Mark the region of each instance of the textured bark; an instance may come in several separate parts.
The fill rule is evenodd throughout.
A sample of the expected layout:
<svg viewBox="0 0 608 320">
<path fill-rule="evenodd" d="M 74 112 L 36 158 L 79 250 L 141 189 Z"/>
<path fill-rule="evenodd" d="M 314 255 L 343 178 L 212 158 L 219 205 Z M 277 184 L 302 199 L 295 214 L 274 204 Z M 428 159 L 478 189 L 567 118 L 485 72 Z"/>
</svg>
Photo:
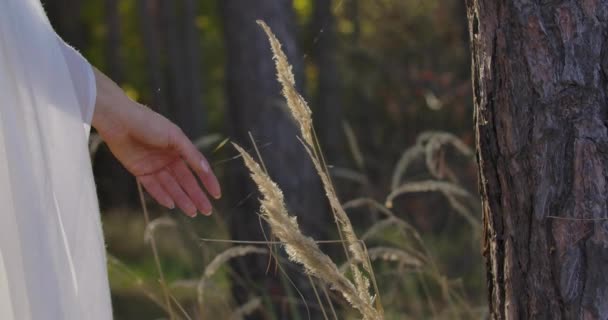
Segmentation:
<svg viewBox="0 0 608 320">
<path fill-rule="evenodd" d="M 152 108 L 164 115 L 168 115 L 167 105 L 165 91 L 160 89 L 163 88 L 163 78 L 161 57 L 158 40 L 160 33 L 157 27 L 157 22 L 159 19 L 159 5 L 158 0 L 138 0 L 137 2 L 140 24 L 144 46 L 146 50 L 146 69 L 148 80 L 148 84 L 151 95 Z"/>
<path fill-rule="evenodd" d="M 160 0 L 160 7 L 162 15 L 164 34 L 166 40 L 167 56 L 166 63 L 168 68 L 170 81 L 168 88 L 170 98 L 169 115 L 192 140 L 198 138 L 204 132 L 205 112 L 202 102 L 202 90 L 200 77 L 201 69 L 198 46 L 199 46 L 198 32 L 195 25 L 196 7 L 194 0 L 176 0 L 170 1 Z"/>
<path fill-rule="evenodd" d="M 199 138 L 205 131 L 205 116 L 206 112 L 205 107 L 202 101 L 203 96 L 202 94 L 203 90 L 201 76 L 203 71 L 201 67 L 201 56 L 199 32 L 196 23 L 197 12 L 198 8 L 195 0 L 183 0 L 183 15 L 182 20 L 184 23 L 184 42 L 183 59 L 186 63 L 187 67 L 183 76 L 186 78 L 185 84 L 187 87 L 188 105 L 176 106 L 177 114 L 177 119 L 183 127 L 185 132 L 193 138 Z"/>
<path fill-rule="evenodd" d="M 485 252 L 491 319 L 608 319 L 608 221 L 606 183 L 608 164 L 608 135 L 606 125 L 608 105 L 606 92 L 608 65 L 606 34 L 608 30 L 608 0 L 592 0 L 532 1 L 528 0 L 467 0 L 470 36 L 472 40 L 473 78 L 478 160 L 480 168 L 480 188 L 483 204 Z"/>
<path fill-rule="evenodd" d="M 319 77 L 317 97 L 317 106 L 315 114 L 315 119 L 318 124 L 320 138 L 323 148 L 330 163 L 342 165 L 342 156 L 346 153 L 342 127 L 342 105 L 340 81 L 336 51 L 337 42 L 335 28 L 335 19 L 331 10 L 334 1 L 330 0 L 316 0 L 314 3 L 314 11 L 312 23 L 312 32 L 315 39 L 313 46 L 313 53 L 319 72 Z"/>
<path fill-rule="evenodd" d="M 303 147 L 296 137 L 298 131 L 286 108 L 285 101 L 280 94 L 281 89 L 276 79 L 276 73 L 268 41 L 264 33 L 256 23 L 257 18 L 264 20 L 276 34 L 294 68 L 297 84 L 303 84 L 301 55 L 296 45 L 294 15 L 291 1 L 287 0 L 223 0 L 221 4 L 226 41 L 227 65 L 228 119 L 234 141 L 247 148 L 252 146 L 247 132 L 251 132 L 259 148 L 270 175 L 283 190 L 290 213 L 297 215 L 300 226 L 309 236 L 324 237 L 328 214 L 324 211 L 325 203 L 319 180 Z M 232 236 L 234 240 L 261 240 L 265 238 L 261 231 L 261 225 L 257 214 L 259 203 L 257 193 L 242 162 L 234 160 L 227 168 L 230 178 L 230 201 L 237 206 L 229 213 Z M 268 258 L 248 257 L 237 262 L 234 267 L 241 276 L 262 287 L 275 298 L 284 297 L 286 294 L 274 271 L 267 273 Z M 316 298 L 305 288 L 307 280 L 297 281 L 309 304 L 315 305 Z M 234 290 L 239 300 L 244 301 L 248 292 L 238 287 Z M 272 302 L 279 308 L 281 302 L 277 299 Z M 301 274 L 292 276 L 303 278 Z"/>
</svg>

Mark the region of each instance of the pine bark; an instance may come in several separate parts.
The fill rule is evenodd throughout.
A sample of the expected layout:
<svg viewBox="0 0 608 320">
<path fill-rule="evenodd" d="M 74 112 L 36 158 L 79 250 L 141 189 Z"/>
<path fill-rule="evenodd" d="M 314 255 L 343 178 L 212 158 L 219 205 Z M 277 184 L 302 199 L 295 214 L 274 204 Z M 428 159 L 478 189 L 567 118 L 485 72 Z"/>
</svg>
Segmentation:
<svg viewBox="0 0 608 320">
<path fill-rule="evenodd" d="M 533 1 L 529 0 L 467 0 L 471 46 L 477 145 L 485 240 L 483 251 L 486 261 L 491 319 L 608 319 L 608 220 L 606 180 L 608 173 L 607 89 L 608 59 L 608 0 Z"/>
</svg>

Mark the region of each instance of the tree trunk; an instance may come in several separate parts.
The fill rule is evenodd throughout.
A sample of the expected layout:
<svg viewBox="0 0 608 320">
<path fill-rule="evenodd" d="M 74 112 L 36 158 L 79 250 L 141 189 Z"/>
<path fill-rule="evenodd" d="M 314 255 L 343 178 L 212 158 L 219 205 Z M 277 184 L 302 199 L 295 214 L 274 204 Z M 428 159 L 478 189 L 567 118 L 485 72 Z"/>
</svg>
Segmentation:
<svg viewBox="0 0 608 320">
<path fill-rule="evenodd" d="M 318 124 L 320 139 L 328 160 L 330 163 L 343 165 L 343 155 L 348 152 L 344 147 L 344 136 L 342 128 L 342 105 L 340 80 L 336 50 L 336 46 L 335 19 L 332 12 L 332 4 L 335 2 L 331 0 L 316 0 L 314 4 L 314 12 L 312 22 L 312 31 L 314 39 L 313 50 L 314 56 L 319 73 L 316 114 L 315 119 Z"/>
<path fill-rule="evenodd" d="M 298 217 L 298 222 L 305 233 L 317 238 L 325 238 L 328 216 L 319 179 L 302 145 L 296 138 L 298 132 L 290 114 L 286 109 L 285 100 L 280 94 L 281 90 L 276 78 L 276 73 L 268 41 L 264 33 L 256 23 L 257 18 L 264 20 L 276 34 L 294 68 L 297 84 L 303 84 L 302 60 L 296 43 L 295 18 L 291 1 L 263 0 L 254 1 L 242 0 L 223 0 L 221 4 L 226 39 L 228 112 L 233 141 L 248 148 L 252 147 L 248 132 L 252 133 L 270 175 L 283 190 L 289 211 Z M 227 169 L 232 177 L 229 187 L 231 200 L 237 207 L 229 214 L 233 240 L 264 240 L 257 214 L 259 202 L 247 171 L 241 161 L 233 161 Z M 280 298 L 285 296 L 284 288 L 275 275 L 274 268 L 267 273 L 268 258 L 249 257 L 236 262 L 235 269 L 243 277 L 261 286 L 274 297 L 273 303 L 278 307 Z M 296 281 L 311 306 L 317 301 L 306 286 L 307 281 Z M 247 292 L 237 287 L 234 291 L 239 301 L 245 301 Z M 298 294 L 294 294 L 293 298 L 299 300 Z M 293 277 L 303 278 L 301 274 Z"/>
<path fill-rule="evenodd" d="M 98 193 L 102 210 L 119 207 L 131 206 L 135 204 L 135 182 L 133 176 L 119 163 L 106 146 L 102 146 L 96 154 L 94 171 L 98 187 Z M 120 19 L 117 0 L 104 0 L 104 13 L 105 23 L 108 30 L 105 42 L 105 73 L 120 85 L 123 80 L 124 72 L 121 53 L 121 34 Z"/>
<path fill-rule="evenodd" d="M 158 40 L 160 32 L 157 27 L 157 23 L 159 19 L 159 3 L 155 0 L 138 0 L 137 4 L 140 22 L 140 26 L 144 47 L 146 50 L 146 69 L 148 80 L 148 84 L 151 96 L 153 109 L 166 116 L 168 115 L 167 105 L 163 81 L 163 77 L 161 57 Z"/>
<path fill-rule="evenodd" d="M 472 40 L 473 80 L 477 141 L 477 154 L 480 170 L 480 190 L 482 195 L 486 265 L 491 319 L 608 319 L 608 310 L 608 223 L 606 177 L 608 173 L 607 90 L 608 58 L 607 54 L 608 0 L 533 1 L 529 0 L 467 0 L 470 36 Z"/>
<path fill-rule="evenodd" d="M 184 49 L 183 44 L 183 34 L 180 30 L 180 23 L 177 6 L 178 1 L 172 1 L 160 0 L 160 10 L 162 17 L 162 22 L 163 34 L 165 41 L 164 45 L 167 49 L 166 56 L 166 63 L 170 80 L 168 88 L 169 94 L 169 117 L 181 126 L 177 118 L 180 113 L 178 109 L 188 105 L 188 101 L 185 81 L 187 77 L 184 77 L 186 67 L 181 54 Z"/>
<path fill-rule="evenodd" d="M 160 0 L 160 7 L 163 17 L 163 27 L 167 50 L 167 57 L 166 61 L 169 73 L 170 83 L 169 88 L 170 98 L 169 115 L 192 140 L 198 138 L 203 134 L 205 126 L 205 110 L 202 102 L 201 69 L 199 51 L 199 38 L 195 23 L 196 15 L 196 6 L 195 1 L 191 0 L 170 1 Z"/>
<path fill-rule="evenodd" d="M 184 49 L 182 55 L 183 59 L 187 65 L 184 76 L 186 79 L 185 83 L 187 86 L 188 105 L 176 106 L 177 115 L 177 119 L 187 134 L 194 139 L 199 138 L 205 131 L 205 117 L 206 111 L 202 101 L 203 95 L 203 91 L 201 77 L 202 72 L 201 63 L 200 36 L 196 25 L 197 9 L 197 5 L 195 0 L 183 0 L 183 15 L 182 20 L 184 23 Z"/>
<path fill-rule="evenodd" d="M 121 84 L 123 80 L 122 56 L 120 51 L 121 45 L 120 46 L 121 41 L 120 18 L 118 6 L 118 0 L 105 0 L 105 18 L 107 30 L 106 53 L 107 73 L 109 77 L 113 79 L 116 83 Z"/>
</svg>

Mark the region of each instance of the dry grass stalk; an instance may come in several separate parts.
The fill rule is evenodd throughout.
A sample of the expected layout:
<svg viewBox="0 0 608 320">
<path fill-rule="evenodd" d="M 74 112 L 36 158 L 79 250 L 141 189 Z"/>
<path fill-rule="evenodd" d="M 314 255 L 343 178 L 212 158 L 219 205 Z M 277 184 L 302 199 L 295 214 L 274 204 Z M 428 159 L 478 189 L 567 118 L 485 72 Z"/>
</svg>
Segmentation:
<svg viewBox="0 0 608 320">
<path fill-rule="evenodd" d="M 165 216 L 155 219 L 147 224 L 144 231 L 144 241 L 145 243 L 149 243 L 152 239 L 153 238 L 156 231 L 159 227 L 172 227 L 172 228 L 177 226 L 176 222 L 168 216 Z"/>
<path fill-rule="evenodd" d="M 365 168 L 364 157 L 362 152 L 359 147 L 356 136 L 353 129 L 347 121 L 343 121 L 343 127 L 345 135 L 346 136 L 349 148 L 350 149 L 356 164 L 359 169 L 362 170 Z"/>
<path fill-rule="evenodd" d="M 349 252 L 353 255 L 352 260 L 349 256 L 349 261 L 352 261 L 352 267 L 353 277 L 361 298 L 365 300 L 371 300 L 369 293 L 369 280 L 363 275 L 359 269 L 358 264 L 362 264 L 368 273 L 373 274 L 372 268 L 368 263 L 362 246 L 355 233 L 349 218 L 343 208 L 337 196 L 329 177 L 323 169 L 318 159 L 314 156 L 309 148 L 305 146 L 322 181 L 326 195 L 333 210 L 336 219 L 347 243 Z"/>
<path fill-rule="evenodd" d="M 294 76 L 292 72 L 292 68 L 288 61 L 286 56 L 282 50 L 280 42 L 265 23 L 258 19 L 257 22 L 266 33 L 270 42 L 276 65 L 277 73 L 277 77 L 282 86 L 282 92 L 287 101 L 287 105 L 296 121 L 300 126 L 301 133 L 303 138 L 310 146 L 314 146 L 312 130 L 312 124 L 311 111 L 306 101 L 297 91 Z"/>
<path fill-rule="evenodd" d="M 401 181 L 411 163 L 419 157 L 424 157 L 427 170 L 435 177 L 441 177 L 439 161 L 437 157 L 438 152 L 446 145 L 451 145 L 459 153 L 466 157 L 472 157 L 474 154 L 471 148 L 454 135 L 450 133 L 433 131 L 428 131 L 420 134 L 417 139 L 415 145 L 405 150 L 400 159 L 395 166 L 392 177 L 391 186 L 391 190 L 397 189 L 401 183 Z"/>
<path fill-rule="evenodd" d="M 411 193 L 428 192 L 440 192 L 445 197 L 452 208 L 466 219 L 476 231 L 481 229 L 480 223 L 473 213 L 464 205 L 459 201 L 457 197 L 460 197 L 468 199 L 473 199 L 472 195 L 467 191 L 458 185 L 449 182 L 433 180 L 406 182 L 389 194 L 386 199 L 386 208 L 392 208 L 394 199 L 398 196 Z"/>
<path fill-rule="evenodd" d="M 208 264 L 204 271 L 203 275 L 197 284 L 197 295 L 199 306 L 202 310 L 204 301 L 204 292 L 207 282 L 219 269 L 223 265 L 228 261 L 235 258 L 251 254 L 267 254 L 268 250 L 267 249 L 254 246 L 236 246 L 230 248 L 215 256 L 213 260 Z"/>
<path fill-rule="evenodd" d="M 311 112 L 306 102 L 303 98 L 297 91 L 295 87 L 295 80 L 289 63 L 286 56 L 281 48 L 281 44 L 268 26 L 262 21 L 258 20 L 257 23 L 261 26 L 268 36 L 274 56 L 277 72 L 277 77 L 282 86 L 282 92 L 287 101 L 288 106 L 295 120 L 299 124 L 305 147 L 314 163 L 316 169 L 322 180 L 324 187 L 340 229 L 346 239 L 348 246 L 348 250 L 354 255 L 354 263 L 361 263 L 368 273 L 373 275 L 373 272 L 362 247 L 357 238 L 348 217 L 342 208 L 327 172 L 322 164 L 322 160 L 317 155 L 314 151 L 318 144 L 315 138 L 312 123 Z M 369 293 L 369 280 L 365 277 L 356 264 L 353 264 L 352 269 L 356 286 L 360 299 L 367 301 L 371 301 L 372 299 Z"/>
<path fill-rule="evenodd" d="M 425 180 L 421 181 L 406 182 L 391 192 L 387 197 L 385 201 L 385 206 L 388 208 L 392 208 L 394 199 L 398 196 L 411 193 L 428 192 L 439 192 L 465 197 L 471 197 L 470 193 L 458 185 L 443 181 L 431 180 Z"/>
<path fill-rule="evenodd" d="M 169 292 L 162 268 L 155 239 L 154 237 L 150 237 L 150 243 L 153 253 L 156 268 L 159 274 L 159 280 L 163 294 L 169 317 L 170 320 L 174 320 L 175 318 L 172 307 L 169 297 L 170 296 Z M 138 180 L 137 183 L 139 198 L 143 211 L 144 221 L 146 226 L 149 225 L 150 221 L 146 203 L 145 204 L 143 189 Z"/>
<path fill-rule="evenodd" d="M 397 262 L 400 270 L 407 268 L 414 269 L 419 269 L 426 265 L 424 258 L 416 256 L 417 255 L 404 250 L 397 248 L 392 247 L 376 246 L 378 247 L 371 248 L 367 250 L 368 256 L 371 261 L 377 260 L 381 260 L 389 262 Z M 339 267 L 341 272 L 346 272 L 349 267 L 348 261 Z"/>
<path fill-rule="evenodd" d="M 398 188 L 401 182 L 402 177 L 404 176 L 408 168 L 411 164 L 416 158 L 424 153 L 425 149 L 417 144 L 409 148 L 404 151 L 400 159 L 397 163 L 393 172 L 391 186 L 391 190 L 394 190 Z"/>
<path fill-rule="evenodd" d="M 295 217 L 289 215 L 286 209 L 282 192 L 246 151 L 235 144 L 234 146 L 240 153 L 262 195 L 261 204 L 261 215 L 269 224 L 275 236 L 283 242 L 286 252 L 291 260 L 304 266 L 307 273 L 316 277 L 327 284 L 333 289 L 341 293 L 348 302 L 361 313 L 364 319 L 382 319 L 381 315 L 372 305 L 372 301 L 361 297 L 357 289 L 338 269 L 331 259 L 319 249 L 314 240 L 302 234 Z"/>
<path fill-rule="evenodd" d="M 418 138 L 418 144 L 430 144 L 435 146 L 435 148 L 448 144 L 452 146 L 463 155 L 467 157 L 472 157 L 474 154 L 472 149 L 456 136 L 452 134 L 447 132 L 433 131 L 427 131 L 420 134 Z"/>
<path fill-rule="evenodd" d="M 348 201 L 342 205 L 345 210 L 357 208 L 365 206 L 369 206 L 377 210 L 388 218 L 388 220 L 394 221 L 395 224 L 405 231 L 409 231 L 408 235 L 409 234 L 422 243 L 422 240 L 418 232 L 414 227 L 404 220 L 398 217 L 389 209 L 374 199 L 370 198 L 359 198 Z"/>
<path fill-rule="evenodd" d="M 369 258 L 372 260 L 376 260 L 393 261 L 399 263 L 400 268 L 406 267 L 415 268 L 419 268 L 423 266 L 424 262 L 417 257 L 403 250 L 398 249 L 389 247 L 375 247 L 368 250 Z"/>
<path fill-rule="evenodd" d="M 254 297 L 239 307 L 231 314 L 230 319 L 233 320 L 241 320 L 255 311 L 261 307 L 262 303 L 262 299 L 258 297 Z"/>
</svg>

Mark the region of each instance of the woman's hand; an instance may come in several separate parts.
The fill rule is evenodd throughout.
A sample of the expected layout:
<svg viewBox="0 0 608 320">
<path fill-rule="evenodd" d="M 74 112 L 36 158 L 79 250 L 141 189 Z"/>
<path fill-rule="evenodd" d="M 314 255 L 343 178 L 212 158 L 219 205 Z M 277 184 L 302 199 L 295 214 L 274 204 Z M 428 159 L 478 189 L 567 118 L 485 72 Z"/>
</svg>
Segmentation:
<svg viewBox="0 0 608 320">
<path fill-rule="evenodd" d="M 210 195 L 217 199 L 221 196 L 220 186 L 206 159 L 197 149 L 178 127 L 162 116 L 147 108 L 129 99 L 116 84 L 96 69 L 97 91 L 97 101 L 92 123 L 114 155 L 128 171 L 135 175 L 151 196 L 165 207 L 172 208 L 176 205 L 189 216 L 194 217 L 198 211 L 206 215 L 211 214 L 212 208 L 209 200 L 199 185 L 192 171 L 194 171 Z"/>
</svg>

